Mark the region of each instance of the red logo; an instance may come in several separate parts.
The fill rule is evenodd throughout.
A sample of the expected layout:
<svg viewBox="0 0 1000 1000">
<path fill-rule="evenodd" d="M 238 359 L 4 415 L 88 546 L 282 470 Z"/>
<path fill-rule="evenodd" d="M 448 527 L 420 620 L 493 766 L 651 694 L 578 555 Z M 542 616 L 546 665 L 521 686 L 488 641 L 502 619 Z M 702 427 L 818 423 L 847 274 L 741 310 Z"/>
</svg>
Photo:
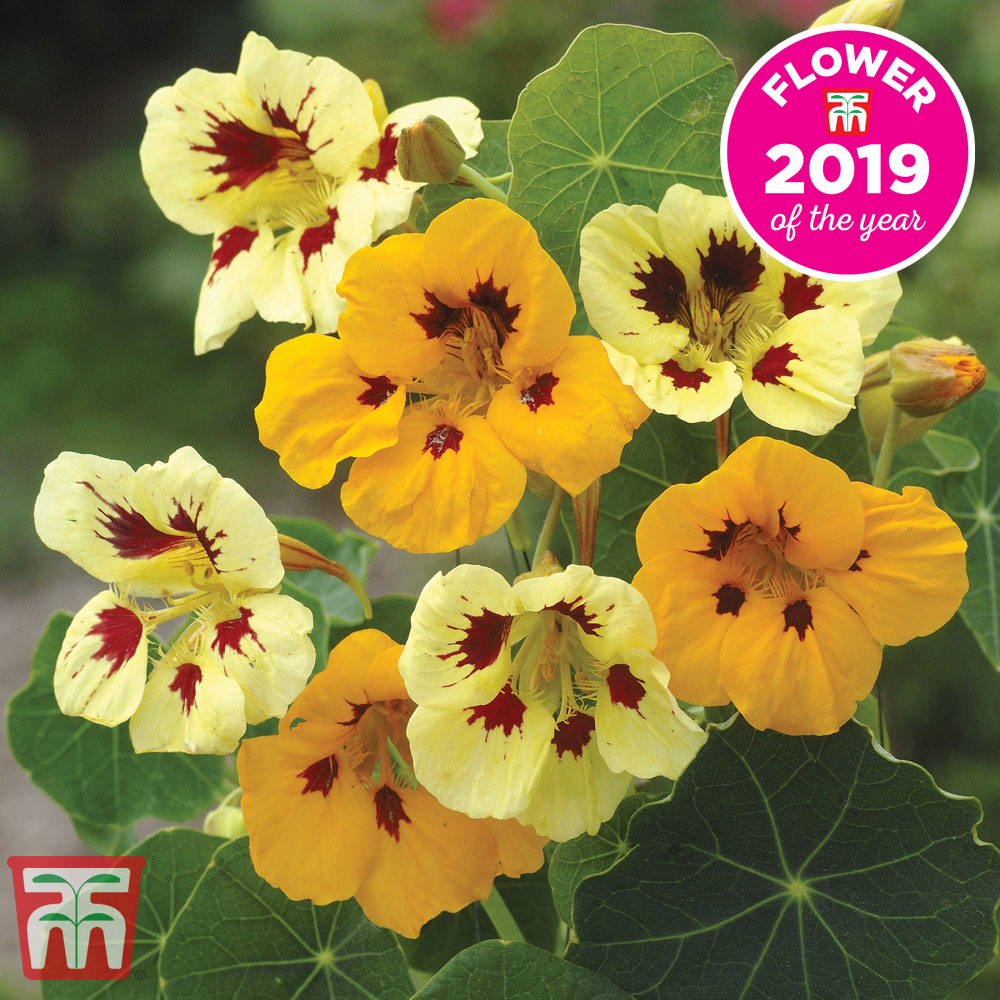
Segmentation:
<svg viewBox="0 0 1000 1000">
<path fill-rule="evenodd" d="M 868 133 L 872 90 L 867 90 L 846 88 L 846 89 L 823 89 L 828 135 L 864 135 Z"/>
<path fill-rule="evenodd" d="M 12 870 L 24 976 L 33 980 L 110 980 L 126 978 L 130 970 L 141 871 L 146 859 L 135 857 L 15 856 L 7 859 Z"/>
</svg>

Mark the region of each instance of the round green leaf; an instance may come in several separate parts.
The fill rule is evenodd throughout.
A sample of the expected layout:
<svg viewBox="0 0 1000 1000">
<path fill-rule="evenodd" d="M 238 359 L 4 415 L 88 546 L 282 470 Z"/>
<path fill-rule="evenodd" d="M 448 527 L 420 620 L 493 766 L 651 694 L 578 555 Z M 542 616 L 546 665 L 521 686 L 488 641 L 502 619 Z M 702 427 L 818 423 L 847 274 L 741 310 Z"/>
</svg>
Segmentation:
<svg viewBox="0 0 1000 1000">
<path fill-rule="evenodd" d="M 570 965 L 562 959 L 529 944 L 495 941 L 487 941 L 466 950 L 455 957 L 416 994 L 413 1000 L 628 1000 L 628 995 L 599 974 Z"/>
<path fill-rule="evenodd" d="M 274 1000 L 280 998 L 346 1000 L 405 1000 L 413 993 L 407 963 L 393 933 L 370 924 L 354 900 L 322 906 L 293 901 L 258 877 L 249 858 L 247 837 L 226 843 L 218 852 L 176 922 L 163 950 L 161 968 L 167 1000 L 230 1000 Z"/>
<path fill-rule="evenodd" d="M 54 696 L 53 679 L 56 660 L 71 617 L 61 613 L 52 617 L 37 647 L 28 684 L 11 699 L 8 709 L 8 738 L 13 758 L 28 772 L 33 782 L 69 813 L 81 837 L 98 851 L 124 846 L 130 826 L 147 815 L 173 822 L 193 819 L 221 795 L 224 759 L 212 755 L 197 756 L 180 753 L 134 753 L 126 724 L 110 728 L 61 714 Z"/>
<path fill-rule="evenodd" d="M 708 742 L 677 783 L 672 799 L 640 809 L 629 826 L 630 853 L 607 872 L 582 881 L 572 909 L 578 940 L 568 951 L 570 961 L 602 972 L 629 992 L 651 998 L 782 1000 L 939 1000 L 977 973 L 991 958 L 998 942 L 994 915 L 1000 895 L 1000 852 L 974 837 L 982 813 L 978 801 L 942 793 L 920 766 L 895 760 L 876 745 L 865 728 L 852 722 L 833 736 L 797 738 L 753 730 L 740 716 L 720 728 L 711 727 Z"/>
<path fill-rule="evenodd" d="M 725 111 L 736 84 L 734 68 L 705 37 L 694 34 L 671 34 L 625 25 L 600 25 L 583 30 L 557 64 L 531 81 L 520 96 L 508 135 L 512 175 L 508 204 L 535 226 L 543 245 L 574 283 L 579 269 L 579 232 L 592 215 L 616 202 L 657 207 L 668 186 L 681 181 L 713 194 L 723 194 L 720 166 L 720 138 Z"/>
</svg>

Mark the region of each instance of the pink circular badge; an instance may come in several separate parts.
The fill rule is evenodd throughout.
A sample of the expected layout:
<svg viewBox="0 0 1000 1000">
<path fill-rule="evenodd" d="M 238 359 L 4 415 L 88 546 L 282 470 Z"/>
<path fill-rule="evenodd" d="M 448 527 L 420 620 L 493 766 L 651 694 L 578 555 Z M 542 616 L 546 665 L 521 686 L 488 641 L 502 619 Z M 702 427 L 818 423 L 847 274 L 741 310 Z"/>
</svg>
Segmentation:
<svg viewBox="0 0 1000 1000">
<path fill-rule="evenodd" d="M 791 267 L 828 279 L 859 280 L 895 272 L 928 252 L 948 231 L 962 208 L 971 182 L 974 156 L 973 135 L 966 104 L 951 78 L 935 58 L 920 47 L 889 30 L 861 25 L 839 25 L 810 30 L 792 37 L 766 54 L 741 82 L 728 109 L 722 135 L 722 168 L 726 189 L 743 224 L 770 253 Z"/>
</svg>

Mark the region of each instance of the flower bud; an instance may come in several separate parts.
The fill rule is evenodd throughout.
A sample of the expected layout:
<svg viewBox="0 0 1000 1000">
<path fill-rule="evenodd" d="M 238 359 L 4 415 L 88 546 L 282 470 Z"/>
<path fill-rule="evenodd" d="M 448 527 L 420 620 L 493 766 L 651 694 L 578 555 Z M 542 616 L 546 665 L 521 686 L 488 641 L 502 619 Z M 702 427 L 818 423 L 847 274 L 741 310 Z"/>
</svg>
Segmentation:
<svg viewBox="0 0 1000 1000">
<path fill-rule="evenodd" d="M 816 27 L 840 24 L 859 24 L 876 26 L 891 29 L 898 22 L 905 0 L 850 0 L 830 9 L 816 18 L 810 27 Z"/>
<path fill-rule="evenodd" d="M 983 386 L 987 370 L 977 358 L 975 350 L 955 338 L 942 342 L 928 337 L 896 344 L 890 351 L 890 393 L 893 403 L 908 416 L 922 418 L 943 414 Z"/>
<path fill-rule="evenodd" d="M 230 839 L 238 838 L 247 834 L 247 829 L 243 819 L 242 811 L 239 807 L 225 804 L 221 804 L 206 815 L 203 824 L 203 832 L 213 835 Z"/>
<path fill-rule="evenodd" d="M 419 122 L 401 130 L 396 153 L 397 164 L 401 174 L 407 180 L 424 183 L 448 184 L 453 182 L 466 158 L 464 149 L 447 122 L 437 116 L 429 115 Z"/>
</svg>

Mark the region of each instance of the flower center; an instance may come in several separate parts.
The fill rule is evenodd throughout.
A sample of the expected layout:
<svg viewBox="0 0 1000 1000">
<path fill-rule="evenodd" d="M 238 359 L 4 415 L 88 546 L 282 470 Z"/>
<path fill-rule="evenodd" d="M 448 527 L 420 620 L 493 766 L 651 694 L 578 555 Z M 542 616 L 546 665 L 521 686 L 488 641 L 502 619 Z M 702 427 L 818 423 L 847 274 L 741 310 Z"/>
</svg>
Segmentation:
<svg viewBox="0 0 1000 1000">
<path fill-rule="evenodd" d="M 788 562 L 784 554 L 787 541 L 791 534 L 786 527 L 781 527 L 777 536 L 773 536 L 748 521 L 738 529 L 734 537 L 726 558 L 731 560 L 745 586 L 767 597 L 785 597 L 824 585 L 822 571 L 802 569 Z"/>
</svg>

